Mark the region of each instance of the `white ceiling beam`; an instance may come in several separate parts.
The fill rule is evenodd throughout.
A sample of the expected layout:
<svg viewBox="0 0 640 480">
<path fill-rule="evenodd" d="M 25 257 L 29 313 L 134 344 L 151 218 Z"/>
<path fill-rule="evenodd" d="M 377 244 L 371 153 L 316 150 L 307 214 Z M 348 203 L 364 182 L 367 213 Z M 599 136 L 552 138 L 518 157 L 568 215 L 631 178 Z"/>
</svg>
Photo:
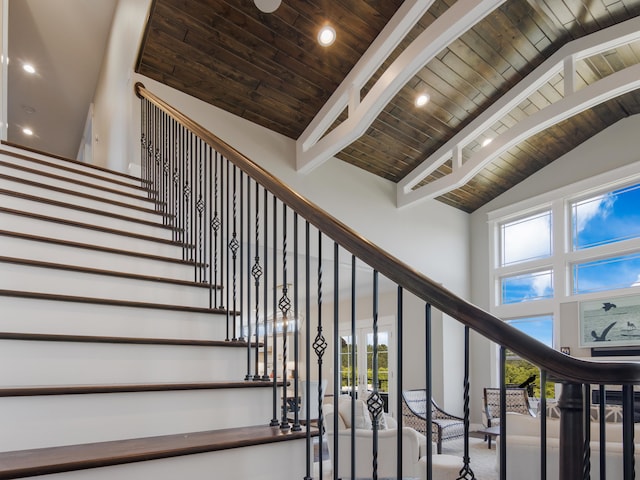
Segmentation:
<svg viewBox="0 0 640 480">
<path fill-rule="evenodd" d="M 410 79 L 439 52 L 506 0 L 459 0 L 422 32 L 396 59 L 382 75 L 360 103 L 349 101 L 355 94 L 359 95 L 362 87 L 429 8 L 431 1 L 415 1 L 405 2 L 369 49 L 303 133 L 297 141 L 296 167 L 299 172 L 307 173 L 340 151 L 361 136 L 384 108 Z M 348 118 L 328 134 L 323 136 L 347 105 L 349 105 Z"/>
<path fill-rule="evenodd" d="M 397 206 L 404 206 L 420 199 L 432 198 L 462 186 L 451 174 L 438 179 L 439 189 L 427 188 L 429 184 L 414 190 L 413 188 L 423 179 L 452 157 L 455 151 L 459 151 L 499 120 L 554 76 L 562 71 L 569 65 L 575 66 L 576 61 L 632 42 L 640 39 L 640 16 L 625 22 L 594 33 L 566 44 L 506 94 L 499 99 L 418 166 L 397 184 Z M 443 187 L 449 181 L 449 189 L 445 191 Z M 494 159 L 486 159 L 484 166 Z M 571 92 L 571 88 L 564 94 L 568 95 Z M 491 144 L 491 150 L 497 147 Z"/>
<path fill-rule="evenodd" d="M 449 175 L 440 178 L 406 194 L 398 199 L 402 206 L 406 205 L 420 199 L 437 197 L 464 185 L 488 164 L 510 148 L 553 125 L 606 101 L 626 93 L 640 88 L 640 64 L 636 64 L 599 80 L 531 115 L 498 137 L 490 144 L 472 155 L 460 168 L 456 169 Z"/>
</svg>

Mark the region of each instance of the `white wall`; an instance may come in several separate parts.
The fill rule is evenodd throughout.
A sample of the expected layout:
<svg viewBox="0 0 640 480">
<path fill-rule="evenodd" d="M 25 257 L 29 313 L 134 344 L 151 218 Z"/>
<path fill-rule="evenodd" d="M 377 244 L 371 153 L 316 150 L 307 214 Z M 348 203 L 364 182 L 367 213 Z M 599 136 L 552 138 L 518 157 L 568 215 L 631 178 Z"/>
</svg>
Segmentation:
<svg viewBox="0 0 640 480">
<path fill-rule="evenodd" d="M 132 126 L 132 120 L 139 104 L 133 93 L 133 72 L 138 52 L 138 47 L 149 10 L 151 0 L 119 0 L 114 17 L 110 36 L 94 98 L 93 141 L 93 164 L 129 173 L 129 163 L 140 163 L 132 160 L 139 153 L 136 144 L 135 130 Z"/>
<path fill-rule="evenodd" d="M 595 176 L 638 161 L 640 157 L 635 140 L 640 130 L 640 114 L 622 120 L 595 136 L 478 210 L 471 215 L 471 273 L 472 289 L 471 301 L 489 311 L 489 246 L 488 213 L 492 211 L 560 188 L 578 181 L 590 178 Z M 481 395 L 481 388 L 496 383 L 496 375 L 495 348 L 487 340 L 476 338 L 473 343 L 474 365 L 480 366 L 473 372 L 476 383 L 476 395 Z M 573 332 L 574 328 L 568 324 L 577 321 L 577 314 L 570 318 L 562 318 L 563 329 L 557 333 Z M 561 315 L 576 310 L 574 301 L 573 307 L 561 308 Z"/>
</svg>

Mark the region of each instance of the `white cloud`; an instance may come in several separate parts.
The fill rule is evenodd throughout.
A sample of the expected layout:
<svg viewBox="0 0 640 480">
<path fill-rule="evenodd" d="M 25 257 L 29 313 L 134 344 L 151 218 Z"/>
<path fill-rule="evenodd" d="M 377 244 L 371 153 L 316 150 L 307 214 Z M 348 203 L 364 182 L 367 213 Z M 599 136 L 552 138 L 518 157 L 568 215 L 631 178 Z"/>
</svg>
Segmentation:
<svg viewBox="0 0 640 480">
<path fill-rule="evenodd" d="M 632 287 L 640 286 L 640 274 L 639 274 L 636 280 L 631 286 Z"/>
<path fill-rule="evenodd" d="M 544 215 L 505 225 L 504 236 L 504 263 L 507 264 L 530 259 L 545 257 L 550 255 L 551 243 L 550 218 L 548 215 Z"/>
<path fill-rule="evenodd" d="M 612 212 L 614 204 L 616 200 L 616 196 L 607 193 L 606 195 L 598 196 L 577 204 L 576 209 L 577 225 L 576 223 L 577 232 L 581 232 L 592 219 L 598 216 L 605 218 Z"/>
</svg>

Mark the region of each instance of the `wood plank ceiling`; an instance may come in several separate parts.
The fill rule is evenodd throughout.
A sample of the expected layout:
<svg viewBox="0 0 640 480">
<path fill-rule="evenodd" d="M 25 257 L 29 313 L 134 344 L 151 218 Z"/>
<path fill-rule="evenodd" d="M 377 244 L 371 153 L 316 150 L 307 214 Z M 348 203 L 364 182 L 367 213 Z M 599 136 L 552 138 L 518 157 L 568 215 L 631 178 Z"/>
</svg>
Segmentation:
<svg viewBox="0 0 640 480">
<path fill-rule="evenodd" d="M 273 14 L 260 13 L 251 0 L 154 0 L 137 67 L 137 72 L 296 140 L 401 5 L 403 0 L 323 0 L 319 1 L 285 0 Z M 640 0 L 509 0 L 448 46 L 418 72 L 383 110 L 363 136 L 335 155 L 341 160 L 397 183 L 406 175 L 567 42 L 640 15 Z M 590 109 L 519 143 L 488 165 L 467 184 L 438 197 L 440 201 L 470 213 L 623 117 L 640 113 L 640 91 L 636 90 Z M 578 64 L 578 85 L 586 85 L 640 61 L 640 43 L 633 43 L 584 60 Z M 562 97 L 562 78 L 553 79 L 493 126 L 487 136 L 498 133 Z M 437 0 L 361 92 L 363 96 L 406 46 L 455 2 L 450 0 Z M 335 44 L 328 48 L 320 47 L 316 40 L 317 30 L 327 21 L 339 32 Z M 427 90 L 432 100 L 420 111 L 413 104 L 417 94 Z M 451 162 L 444 164 L 421 182 L 428 182 L 451 172 Z M 481 147 L 477 142 L 463 149 L 463 161 Z M 336 120 L 334 127 L 346 119 L 346 111 Z"/>
</svg>

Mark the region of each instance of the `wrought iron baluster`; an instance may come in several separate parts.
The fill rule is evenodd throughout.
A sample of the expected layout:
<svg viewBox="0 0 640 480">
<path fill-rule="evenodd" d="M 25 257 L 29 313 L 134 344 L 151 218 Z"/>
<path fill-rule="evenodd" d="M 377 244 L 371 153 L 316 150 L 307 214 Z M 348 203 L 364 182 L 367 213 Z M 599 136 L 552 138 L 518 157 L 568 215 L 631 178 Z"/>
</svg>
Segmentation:
<svg viewBox="0 0 640 480">
<path fill-rule="evenodd" d="M 294 245 L 293 258 L 294 264 L 293 268 L 294 306 L 294 372 L 293 378 L 294 384 L 294 403 L 299 406 L 295 410 L 292 431 L 299 431 L 302 429 L 299 421 L 299 415 L 300 409 L 299 398 L 299 325 L 300 321 L 299 314 L 299 288 L 298 265 L 298 214 L 294 211 L 293 218 L 293 225 Z"/>
<path fill-rule="evenodd" d="M 318 374 L 318 379 L 323 379 L 322 375 L 323 357 L 328 344 L 323 334 L 322 319 L 323 296 L 322 295 L 323 290 L 322 245 L 322 232 L 318 230 L 318 257 L 317 280 L 317 309 L 318 313 L 317 330 L 316 336 L 312 345 L 317 358 Z M 319 381 L 316 400 L 318 404 L 319 411 L 318 428 L 320 432 L 324 432 L 324 420 L 322 404 L 321 385 Z M 322 478 L 323 470 L 322 462 L 320 462 L 319 469 L 320 478 Z M 334 472 L 337 472 L 338 465 L 334 458 L 333 466 Z"/>
<path fill-rule="evenodd" d="M 214 172 L 213 179 L 212 197 L 213 211 L 211 225 L 213 244 L 211 274 L 213 287 L 212 294 L 214 299 L 213 304 L 216 307 L 220 307 L 220 295 L 218 294 L 219 278 L 219 258 L 221 254 L 219 247 L 220 242 L 219 238 L 221 223 L 219 212 L 219 196 L 220 198 L 219 187 L 220 183 L 219 172 L 220 162 L 219 153 L 215 150 L 213 161 L 214 163 L 213 168 Z"/>
<path fill-rule="evenodd" d="M 310 260 L 311 256 L 310 241 L 310 225 L 308 221 L 305 221 L 305 377 L 307 380 L 305 394 L 305 409 L 309 418 L 311 403 L 311 392 L 309 379 L 311 378 L 311 349 L 309 348 L 311 344 L 311 320 L 310 316 L 311 294 L 310 282 L 311 274 Z M 311 469 L 312 463 L 312 440 L 309 422 L 307 422 L 306 435 L 306 475 L 304 480 L 313 480 Z M 319 448 L 319 478 L 323 478 L 323 448 Z M 321 438 L 323 433 L 320 422 L 319 429 Z"/>
<path fill-rule="evenodd" d="M 397 459 L 403 459 L 403 442 L 402 437 L 403 421 L 401 412 L 403 383 L 403 324 L 404 320 L 403 309 L 403 288 L 398 285 L 397 290 L 396 330 L 397 371 L 396 380 L 396 402 L 398 414 L 397 445 Z M 397 461 L 397 478 L 402 480 L 403 474 L 402 461 Z M 430 435 L 426 435 L 428 443 L 430 440 Z"/>
<path fill-rule="evenodd" d="M 237 230 L 238 212 L 237 178 L 237 168 L 233 165 L 232 205 L 232 224 L 231 239 L 229 243 L 229 247 L 231 259 L 232 279 L 232 338 L 234 341 L 238 340 L 237 333 L 237 324 L 238 286 L 237 257 L 239 246 Z"/>
<path fill-rule="evenodd" d="M 464 399 L 464 414 L 463 418 L 464 422 L 464 443 L 463 466 L 459 473 L 459 480 L 475 480 L 475 475 L 470 466 L 469 445 L 469 373 L 470 375 L 469 366 L 470 358 L 469 327 L 465 325 L 464 332 L 464 393 L 463 391 Z"/>
<path fill-rule="evenodd" d="M 427 303 L 425 306 L 425 343 L 426 347 L 425 364 L 426 408 L 425 432 L 427 440 L 427 446 L 432 440 L 432 431 L 433 425 L 432 418 L 432 398 L 433 394 L 432 381 L 432 327 L 432 305 Z M 433 467 L 433 453 L 431 448 L 426 448 L 427 453 L 426 472 L 426 478 L 431 479 Z"/>
<path fill-rule="evenodd" d="M 259 351 L 260 339 L 259 332 L 260 310 L 260 282 L 263 272 L 260 262 L 260 203 L 259 186 L 256 181 L 255 190 L 255 246 L 256 252 L 252 269 L 252 275 L 254 279 L 255 291 L 255 367 L 253 379 L 257 381 L 261 379 L 259 372 Z"/>
<path fill-rule="evenodd" d="M 251 258 L 251 205 L 251 180 L 249 176 L 247 176 L 247 194 L 246 198 L 247 218 L 247 224 L 246 233 L 247 237 L 246 256 L 247 267 L 250 271 L 247 277 L 246 291 L 247 291 L 247 305 L 246 309 L 247 315 L 247 338 L 246 336 L 247 346 L 246 367 L 247 369 L 245 379 L 247 381 L 252 379 L 251 370 L 252 364 L 251 360 L 252 346 L 251 307 L 251 279 L 252 275 Z"/>
<path fill-rule="evenodd" d="M 277 198 L 272 196 L 273 201 L 272 240 L 273 249 L 272 256 L 273 260 L 272 299 L 273 308 L 272 313 L 272 368 L 271 373 L 273 377 L 272 381 L 273 411 L 273 416 L 271 422 L 272 427 L 280 425 L 277 412 L 278 401 L 277 396 L 277 318 L 277 259 Z"/>
<path fill-rule="evenodd" d="M 263 371 L 262 380 L 269 381 L 268 362 L 268 313 L 268 266 L 269 262 L 268 249 L 268 227 L 269 223 L 268 218 L 268 191 L 264 188 L 264 200 L 263 204 L 264 212 L 264 226 L 263 251 L 264 273 L 265 271 L 263 286 L 264 292 L 263 325 Z"/>
<path fill-rule="evenodd" d="M 288 297 L 287 272 L 287 209 L 286 204 L 282 203 L 282 226 L 283 224 L 282 237 L 282 295 L 278 302 L 278 307 L 282 316 L 282 369 L 283 385 L 282 389 L 283 393 L 282 410 L 282 419 L 280 425 L 280 429 L 289 429 L 290 427 L 287 416 L 288 412 L 287 378 L 288 378 L 287 370 L 288 350 L 288 325 L 291 303 Z"/>
<path fill-rule="evenodd" d="M 372 441 L 373 445 L 372 450 L 372 476 L 373 480 L 377 480 L 378 476 L 378 444 L 379 440 L 378 435 L 379 432 L 380 418 L 383 413 L 383 402 L 379 393 L 378 378 L 378 315 L 379 301 L 378 297 L 379 291 L 378 280 L 378 272 L 374 270 L 373 275 L 373 319 L 372 323 L 373 335 L 372 368 L 372 381 L 373 391 L 366 401 L 368 409 L 372 419 L 373 436 Z"/>
</svg>

